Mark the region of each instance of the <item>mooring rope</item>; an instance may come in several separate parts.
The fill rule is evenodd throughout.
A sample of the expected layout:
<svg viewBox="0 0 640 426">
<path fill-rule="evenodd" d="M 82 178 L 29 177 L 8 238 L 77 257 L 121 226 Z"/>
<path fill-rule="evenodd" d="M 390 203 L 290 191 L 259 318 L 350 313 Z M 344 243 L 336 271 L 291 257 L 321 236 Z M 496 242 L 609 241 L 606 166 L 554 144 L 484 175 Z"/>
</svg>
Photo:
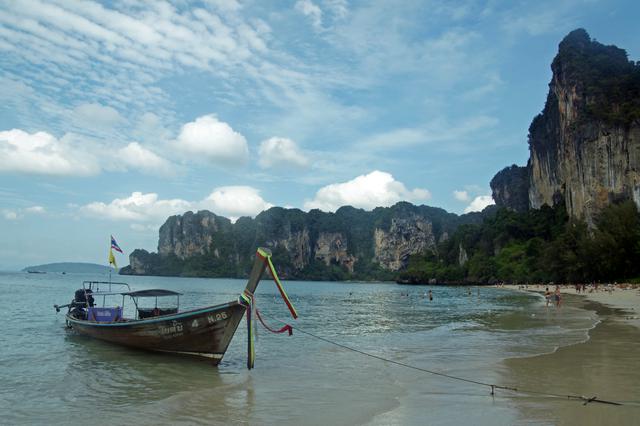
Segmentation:
<svg viewBox="0 0 640 426">
<path fill-rule="evenodd" d="M 540 391 L 517 387 L 495 384 L 461 377 L 416 366 L 377 355 L 343 344 L 315 334 L 305 330 L 297 326 L 290 326 L 292 329 L 316 339 L 358 354 L 400 366 L 406 368 L 454 380 L 478 385 L 488 387 L 491 391 L 491 395 L 495 395 L 495 390 L 499 389 L 522 394 L 533 395 L 550 398 L 557 398 L 582 401 L 584 406 L 590 403 L 598 403 L 617 406 L 640 406 L 640 401 L 612 401 L 600 399 L 596 396 L 589 397 L 575 394 L 565 394 Z M 270 317 L 261 312 L 261 315 L 284 324 L 289 324 L 278 318 Z"/>
</svg>

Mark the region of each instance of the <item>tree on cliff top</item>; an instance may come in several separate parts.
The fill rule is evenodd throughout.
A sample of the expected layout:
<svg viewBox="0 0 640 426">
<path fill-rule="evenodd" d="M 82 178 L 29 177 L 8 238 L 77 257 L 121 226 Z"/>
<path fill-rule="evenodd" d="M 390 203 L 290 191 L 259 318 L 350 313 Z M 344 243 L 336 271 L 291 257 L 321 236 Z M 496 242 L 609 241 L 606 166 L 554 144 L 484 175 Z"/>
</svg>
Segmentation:
<svg viewBox="0 0 640 426">
<path fill-rule="evenodd" d="M 589 116 L 614 124 L 627 125 L 640 118 L 640 66 L 629 60 L 625 50 L 612 45 L 607 46 L 591 39 L 588 33 L 583 29 L 577 29 L 568 34 L 560 43 L 558 53 L 554 59 L 551 66 L 556 79 L 577 84 L 581 90 L 586 102 L 586 111 Z"/>
</svg>

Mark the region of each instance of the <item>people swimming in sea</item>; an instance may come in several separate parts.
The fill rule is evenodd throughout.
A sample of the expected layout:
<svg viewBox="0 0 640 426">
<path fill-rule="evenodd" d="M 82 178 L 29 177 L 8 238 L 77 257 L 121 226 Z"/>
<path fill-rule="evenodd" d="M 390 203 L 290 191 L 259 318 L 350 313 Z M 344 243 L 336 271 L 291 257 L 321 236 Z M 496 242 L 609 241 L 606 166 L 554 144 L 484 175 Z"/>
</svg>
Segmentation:
<svg viewBox="0 0 640 426">
<path fill-rule="evenodd" d="M 433 299 L 433 295 L 431 290 L 429 290 L 428 293 L 429 300 L 432 301 Z"/>
</svg>

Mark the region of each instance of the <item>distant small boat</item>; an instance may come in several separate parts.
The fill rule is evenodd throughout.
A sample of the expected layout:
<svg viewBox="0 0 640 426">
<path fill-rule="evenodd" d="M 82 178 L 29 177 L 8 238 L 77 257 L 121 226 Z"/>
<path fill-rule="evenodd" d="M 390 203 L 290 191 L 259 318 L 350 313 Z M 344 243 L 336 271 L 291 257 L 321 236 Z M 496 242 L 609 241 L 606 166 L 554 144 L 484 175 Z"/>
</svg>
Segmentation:
<svg viewBox="0 0 640 426">
<path fill-rule="evenodd" d="M 31 274 L 46 274 L 46 272 L 44 271 L 30 270 L 26 271 Z"/>
<path fill-rule="evenodd" d="M 58 313 L 62 307 L 68 307 L 66 322 L 68 327 L 83 335 L 134 348 L 209 358 L 215 366 L 221 361 L 247 308 L 242 298 L 222 304 L 179 312 L 179 293 L 170 290 L 156 289 L 132 291 L 127 283 L 84 281 L 82 289 L 77 290 L 73 301 L 65 306 L 53 305 Z M 244 293 L 252 296 L 267 266 L 273 267 L 270 261 L 271 253 L 268 249 L 260 248 L 258 252 Z M 134 318 L 123 318 L 123 308 L 126 299 L 132 299 L 136 313 Z M 176 297 L 176 304 L 172 308 L 158 307 L 158 298 Z M 122 306 L 105 307 L 105 299 L 122 296 Z M 155 300 L 155 307 L 141 307 L 140 301 L 147 299 Z M 95 301 L 102 297 L 103 307 L 97 307 Z"/>
</svg>

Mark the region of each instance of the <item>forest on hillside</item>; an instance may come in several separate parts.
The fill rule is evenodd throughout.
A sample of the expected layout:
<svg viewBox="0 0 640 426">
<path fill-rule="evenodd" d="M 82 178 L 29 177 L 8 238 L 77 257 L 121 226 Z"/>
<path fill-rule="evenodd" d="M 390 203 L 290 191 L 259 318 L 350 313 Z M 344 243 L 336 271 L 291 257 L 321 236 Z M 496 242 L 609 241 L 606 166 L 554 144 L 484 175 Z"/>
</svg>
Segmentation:
<svg viewBox="0 0 640 426">
<path fill-rule="evenodd" d="M 399 277 L 399 282 L 414 283 L 424 283 L 435 280 L 440 283 L 493 283 L 497 282 L 520 283 L 558 283 L 631 281 L 640 282 L 640 215 L 636 206 L 631 200 L 609 206 L 600 213 L 593 229 L 589 229 L 584 221 L 569 218 L 563 204 L 520 213 L 501 208 L 495 215 L 485 218 L 482 224 L 461 225 L 449 239 L 439 244 L 437 251 L 412 256 L 407 269 Z"/>
</svg>

